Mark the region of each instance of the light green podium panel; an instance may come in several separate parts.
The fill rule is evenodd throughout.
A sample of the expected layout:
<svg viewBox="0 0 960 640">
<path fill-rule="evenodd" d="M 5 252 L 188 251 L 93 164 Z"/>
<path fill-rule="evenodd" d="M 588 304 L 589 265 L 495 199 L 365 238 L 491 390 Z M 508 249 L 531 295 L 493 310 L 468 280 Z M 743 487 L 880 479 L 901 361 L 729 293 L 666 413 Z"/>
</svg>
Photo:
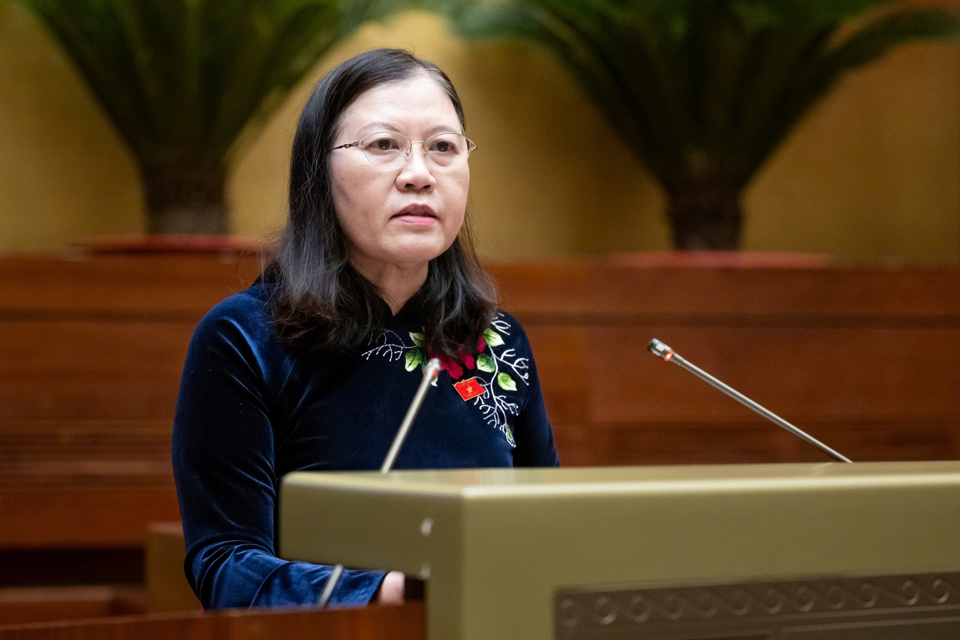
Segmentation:
<svg viewBox="0 0 960 640">
<path fill-rule="evenodd" d="M 546 640 L 557 637 L 554 598 L 562 590 L 628 585 L 657 588 L 686 585 L 843 576 L 863 576 L 960 571 L 960 462 L 932 462 L 541 469 L 499 469 L 352 473 L 292 473 L 283 480 L 280 501 L 279 547 L 282 557 L 313 562 L 400 571 L 426 579 L 427 630 L 429 640 Z"/>
</svg>

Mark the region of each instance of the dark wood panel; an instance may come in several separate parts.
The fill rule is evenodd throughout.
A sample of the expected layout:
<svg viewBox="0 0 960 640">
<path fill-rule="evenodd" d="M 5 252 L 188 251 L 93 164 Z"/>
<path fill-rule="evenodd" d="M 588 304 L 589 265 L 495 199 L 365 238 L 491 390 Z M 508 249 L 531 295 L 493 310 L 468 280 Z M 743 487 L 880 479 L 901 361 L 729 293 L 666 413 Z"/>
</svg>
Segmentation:
<svg viewBox="0 0 960 640">
<path fill-rule="evenodd" d="M 255 255 L 242 256 L 232 253 L 207 255 L 188 254 L 156 254 L 89 256 L 78 254 L 68 257 L 5 257 L 0 260 L 0 315 L 21 315 L 26 311 L 36 312 L 113 314 L 201 313 L 232 293 L 243 288 L 255 279 L 260 259 Z"/>
<path fill-rule="evenodd" d="M 171 476 L 170 450 L 171 440 L 170 422 L 166 420 L 153 421 L 81 420 L 0 421 L 0 450 L 4 455 L 4 463 L 0 469 L 0 487 L 42 486 L 50 483 L 67 485 L 77 482 L 102 482 L 112 484 L 168 483 Z"/>
<path fill-rule="evenodd" d="M 137 589 L 102 586 L 86 586 L 82 587 L 14 588 L 0 588 L 0 629 L 4 626 L 67 620 L 98 618 L 128 614 L 143 613 L 143 594 Z"/>
<path fill-rule="evenodd" d="M 956 421 L 946 422 L 923 422 L 906 419 L 902 421 L 885 423 L 862 421 L 856 424 L 813 424 L 809 426 L 809 433 L 855 461 L 949 460 L 958 458 L 960 451 L 960 433 Z M 790 450 L 785 451 L 784 461 L 820 461 L 824 457 L 805 443 L 785 433 Z"/>
<path fill-rule="evenodd" d="M 13 548 L 67 547 L 143 547 L 149 522 L 179 520 L 179 511 L 172 480 L 141 485 L 112 483 L 110 479 L 96 478 L 87 483 L 72 483 L 52 484 L 42 488 L 22 488 L 4 487 L 0 494 L 0 547 Z"/>
<path fill-rule="evenodd" d="M 89 547 L 63 548 L 39 547 L 35 548 L 9 547 L 3 545 L 0 549 L 0 588 L 27 588 L 68 586 L 141 585 L 145 583 L 145 550 L 141 547 L 109 547 L 93 548 Z"/>
<path fill-rule="evenodd" d="M 633 465 L 810 462 L 829 461 L 829 457 L 812 446 L 773 424 L 747 416 L 745 421 L 646 423 L 565 423 L 557 426 L 554 431 L 561 462 L 566 466 L 629 466 Z M 951 423 L 896 422 L 892 423 L 795 423 L 812 436 L 855 461 L 935 460 L 953 459 L 958 450 L 958 429 Z"/>
<path fill-rule="evenodd" d="M 853 317 L 877 314 L 942 319 L 960 317 L 960 279 L 955 268 L 885 268 L 832 265 L 822 259 L 756 259 L 748 255 L 699 258 L 674 254 L 642 254 L 591 260 L 554 260 L 534 262 L 489 262 L 486 266 L 499 284 L 506 307 L 519 313 L 577 315 L 689 315 L 776 316 L 786 313 L 813 317 L 822 316 Z M 0 315 L 23 311 L 143 313 L 202 312 L 226 296 L 254 281 L 260 262 L 259 255 L 227 253 L 211 255 L 191 254 L 91 255 L 78 254 L 70 257 L 0 257 Z"/>
<path fill-rule="evenodd" d="M 955 268 L 887 268 L 832 265 L 823 259 L 757 260 L 747 255 L 698 258 L 676 254 L 640 255 L 633 256 L 533 263 L 500 263 L 488 265 L 500 286 L 506 307 L 520 314 L 544 314 L 566 316 L 595 316 L 619 318 L 639 316 L 694 320 L 698 318 L 731 319 L 741 318 L 783 320 L 785 316 L 811 321 L 821 318 L 854 319 L 875 316 L 955 321 L 960 315 L 960 279 Z"/>
<path fill-rule="evenodd" d="M 767 428 L 761 425 L 727 424 L 714 424 L 707 427 L 697 424 L 652 425 L 642 424 L 602 425 L 601 424 L 562 424 L 554 432 L 561 463 L 566 466 L 622 466 L 672 464 L 750 463 L 777 462 L 784 458 L 781 454 L 782 442 L 775 428 Z"/>
<path fill-rule="evenodd" d="M 557 326 L 544 323 L 532 323 L 524 326 L 533 350 L 538 374 L 551 420 L 558 423 L 589 420 L 594 411 L 593 407 L 592 386 L 589 376 L 593 373 L 585 367 L 592 357 L 592 352 L 597 346 L 591 343 L 589 328 L 582 326 Z M 601 372 L 606 376 L 610 372 Z"/>
<path fill-rule="evenodd" d="M 0 640 L 169 640 L 173 638 L 180 640 L 275 640 L 285 638 L 314 638 L 328 640 L 422 640 L 426 637 L 423 602 L 394 606 L 376 606 L 352 609 L 269 611 L 264 610 L 154 614 L 28 625 L 0 627 Z"/>
<path fill-rule="evenodd" d="M 590 418 L 600 422 L 635 420 L 731 418 L 744 415 L 748 410 L 680 368 L 660 360 L 645 350 L 650 337 L 659 337 L 689 361 L 788 419 L 806 420 L 847 418 L 852 421 L 879 416 L 901 419 L 944 419 L 960 417 L 960 394 L 954 393 L 960 376 L 960 329 L 911 327 L 859 328 L 718 328 L 710 326 L 676 328 L 640 324 L 627 328 L 595 328 L 590 331 L 591 350 L 584 381 L 590 384 L 594 410 Z"/>
<path fill-rule="evenodd" d="M 184 356 L 198 318 L 168 322 L 105 320 L 64 320 L 45 318 L 33 321 L 0 322 L 0 420 L 16 420 L 69 418 L 81 420 L 130 418 L 151 419 L 172 417 Z"/>
</svg>

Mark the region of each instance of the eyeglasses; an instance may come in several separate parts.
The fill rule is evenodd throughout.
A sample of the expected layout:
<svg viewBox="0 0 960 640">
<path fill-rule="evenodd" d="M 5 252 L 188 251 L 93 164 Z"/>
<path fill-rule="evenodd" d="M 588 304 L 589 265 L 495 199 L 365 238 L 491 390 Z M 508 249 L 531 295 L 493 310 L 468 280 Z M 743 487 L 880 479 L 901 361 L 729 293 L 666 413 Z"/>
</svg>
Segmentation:
<svg viewBox="0 0 960 640">
<path fill-rule="evenodd" d="M 334 147 L 331 151 L 341 149 L 358 148 L 362 150 L 371 164 L 387 169 L 400 167 L 409 159 L 413 144 L 421 144 L 425 160 L 438 167 L 453 167 L 465 162 L 471 153 L 478 146 L 461 134 L 449 132 L 438 133 L 422 141 L 412 141 L 404 135 L 396 132 L 374 132 L 355 142 Z"/>
</svg>

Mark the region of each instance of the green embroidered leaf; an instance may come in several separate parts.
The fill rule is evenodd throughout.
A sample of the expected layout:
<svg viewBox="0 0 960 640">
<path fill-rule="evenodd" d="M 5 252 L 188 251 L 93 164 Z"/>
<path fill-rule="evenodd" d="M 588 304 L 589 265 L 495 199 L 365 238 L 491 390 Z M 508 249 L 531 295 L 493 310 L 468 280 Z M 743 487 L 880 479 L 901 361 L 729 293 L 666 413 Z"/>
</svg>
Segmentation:
<svg viewBox="0 0 960 640">
<path fill-rule="evenodd" d="M 476 360 L 476 366 L 481 371 L 491 373 L 495 371 L 495 365 L 494 358 L 488 354 L 480 354 Z"/>
<path fill-rule="evenodd" d="M 512 391 L 517 390 L 517 386 L 515 382 L 509 374 L 505 373 L 500 373 L 497 377 L 497 382 L 500 387 L 505 390 Z"/>
<path fill-rule="evenodd" d="M 484 332 L 483 336 L 486 344 L 492 347 L 503 345 L 504 341 L 500 334 L 491 329 L 487 328 Z"/>
<path fill-rule="evenodd" d="M 405 367 L 407 371 L 414 371 L 422 361 L 421 351 L 418 349 L 412 349 L 405 354 Z"/>
<path fill-rule="evenodd" d="M 425 342 L 425 337 L 422 333 L 418 333 L 410 332 L 409 334 L 414 343 L 418 347 L 423 347 Z"/>
<path fill-rule="evenodd" d="M 504 431 L 505 435 L 508 442 L 511 446 L 516 446 L 516 445 L 513 433 L 509 426 L 510 425 L 504 425 Z"/>
</svg>

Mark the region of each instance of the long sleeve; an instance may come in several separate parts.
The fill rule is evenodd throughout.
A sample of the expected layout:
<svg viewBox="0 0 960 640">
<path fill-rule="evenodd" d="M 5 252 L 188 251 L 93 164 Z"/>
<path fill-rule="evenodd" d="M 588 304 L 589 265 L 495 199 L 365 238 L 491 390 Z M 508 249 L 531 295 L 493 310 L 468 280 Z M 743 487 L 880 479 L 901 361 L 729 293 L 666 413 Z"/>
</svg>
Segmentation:
<svg viewBox="0 0 960 640">
<path fill-rule="evenodd" d="M 200 323 L 188 350 L 175 417 L 173 439 L 173 463 L 187 548 L 185 566 L 188 579 L 205 608 L 294 605 L 315 604 L 332 568 L 277 558 L 275 545 L 278 481 L 274 459 L 276 403 L 269 390 L 268 373 L 278 355 L 263 345 L 272 345 L 269 322 L 258 316 L 262 310 L 262 301 L 240 296 L 221 304 Z M 382 572 L 346 571 L 339 582 L 330 603 L 364 604 L 370 600 L 382 580 Z"/>
</svg>

